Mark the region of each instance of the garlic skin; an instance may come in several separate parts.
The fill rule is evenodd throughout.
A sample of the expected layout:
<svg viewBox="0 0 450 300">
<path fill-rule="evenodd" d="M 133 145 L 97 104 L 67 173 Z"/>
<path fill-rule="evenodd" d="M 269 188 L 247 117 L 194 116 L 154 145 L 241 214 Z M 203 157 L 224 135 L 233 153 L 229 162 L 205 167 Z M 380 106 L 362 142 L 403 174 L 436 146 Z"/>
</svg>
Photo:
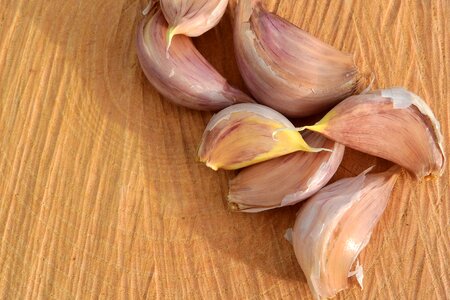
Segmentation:
<svg viewBox="0 0 450 300">
<path fill-rule="evenodd" d="M 429 106 L 418 96 L 413 93 L 402 88 L 393 88 L 376 91 L 368 94 L 349 97 L 331 110 L 324 118 L 314 125 L 303 127 L 313 131 L 318 132 L 335 141 L 357 150 L 389 160 L 407 169 L 417 178 L 422 178 L 428 176 L 440 176 L 443 172 L 445 164 L 445 158 L 442 135 L 440 125 Z"/>
<path fill-rule="evenodd" d="M 160 10 L 156 8 L 149 17 L 140 24 L 137 35 L 137 53 L 142 68 L 147 78 L 158 91 L 165 97 L 176 104 L 197 110 L 216 111 L 236 103 L 247 102 L 255 102 L 248 95 L 231 86 L 227 82 L 207 61 L 197 50 L 189 37 L 181 36 L 174 40 L 170 49 L 166 50 L 166 46 L 168 27 L 163 15 Z"/>
<path fill-rule="evenodd" d="M 351 55 L 342 52 L 321 41 L 280 17 L 265 10 L 259 0 L 241 0 L 237 7 L 234 30 L 235 53 L 241 74 L 248 88 L 257 101 L 273 108 L 286 116 L 295 117 L 305 117 L 326 110 L 354 93 L 357 88 L 358 72 Z"/>
<path fill-rule="evenodd" d="M 214 170 L 223 169 L 232 170 L 241 168 L 297 151 L 304 151 L 315 152 L 323 150 L 322 148 L 313 148 L 306 144 L 302 137 L 289 120 L 273 109 L 258 104 L 245 103 L 233 105 L 227 108 L 214 115 L 208 124 L 203 135 L 198 154 L 200 161 L 206 163 L 206 165 Z"/>
<path fill-rule="evenodd" d="M 316 299 L 333 297 L 340 291 L 349 287 L 350 283 L 350 277 L 355 276 L 362 288 L 363 273 L 357 257 L 369 242 L 373 230 L 385 209 L 398 176 L 399 167 L 395 166 L 384 173 L 371 174 L 367 175 L 368 170 L 356 177 L 342 179 L 324 188 L 306 202 L 297 215 L 296 221 L 292 231 L 292 240 L 296 257 L 306 277 L 310 288 Z M 354 272 L 351 267 L 355 266 Z"/>
<path fill-rule="evenodd" d="M 337 170 L 342 160 L 345 149 L 343 145 L 332 141 L 316 133 L 308 132 L 304 136 L 305 142 L 314 147 L 330 149 L 333 152 L 328 152 L 324 151 L 315 153 L 300 152 L 296 152 L 248 167 L 239 172 L 237 176 L 230 181 L 228 199 L 230 207 L 234 210 L 245 212 L 258 212 L 266 210 L 295 204 L 308 198 L 317 192 L 328 183 Z"/>
<path fill-rule="evenodd" d="M 169 34 L 168 43 L 170 44 L 173 37 L 178 34 L 182 34 L 192 37 L 198 37 L 218 24 L 225 12 L 228 4 L 228 0 L 160 0 L 161 9 L 169 25 L 168 36 Z"/>
</svg>

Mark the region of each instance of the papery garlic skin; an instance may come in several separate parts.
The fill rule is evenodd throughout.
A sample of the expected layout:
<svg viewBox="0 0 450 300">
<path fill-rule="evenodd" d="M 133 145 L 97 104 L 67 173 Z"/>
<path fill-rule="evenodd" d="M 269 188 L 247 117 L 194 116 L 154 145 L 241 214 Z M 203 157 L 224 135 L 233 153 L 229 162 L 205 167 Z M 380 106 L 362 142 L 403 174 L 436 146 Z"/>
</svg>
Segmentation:
<svg viewBox="0 0 450 300">
<path fill-rule="evenodd" d="M 324 118 L 314 125 L 304 127 L 310 130 L 318 132 L 335 141 L 357 150 L 392 161 L 407 169 L 418 178 L 427 176 L 441 175 L 445 165 L 445 156 L 443 146 L 443 139 L 439 123 L 428 105 L 419 97 L 413 93 L 402 88 L 394 88 L 376 91 L 368 94 L 352 96 L 343 101 L 331 110 Z"/>
<path fill-rule="evenodd" d="M 241 0 L 237 7 L 234 31 L 235 52 L 241 74 L 250 91 L 257 101 L 273 108 L 287 116 L 294 117 L 302 117 L 311 115 L 328 109 L 343 99 L 353 94 L 357 88 L 358 72 L 351 55 L 342 52 L 319 40 L 292 24 L 274 14 L 267 12 L 262 6 L 260 0 Z"/>
<path fill-rule="evenodd" d="M 200 161 L 206 163 L 206 165 L 214 170 L 221 168 L 230 170 L 237 169 L 291 153 L 298 151 L 308 151 L 312 152 L 324 150 L 321 148 L 313 148 L 306 144 L 302 137 L 289 120 L 273 109 L 257 104 L 244 103 L 231 106 L 214 115 L 208 124 L 203 135 L 198 154 Z"/>
<path fill-rule="evenodd" d="M 293 205 L 310 197 L 322 188 L 330 180 L 337 170 L 342 160 L 345 148 L 343 145 L 332 141 L 316 133 L 309 132 L 304 135 L 305 142 L 313 147 L 330 149 L 333 152 L 328 152 L 324 151 L 315 153 L 310 153 L 301 151 L 293 153 L 264 162 L 248 167 L 239 172 L 237 176 L 230 181 L 228 199 L 231 209 L 244 212 L 258 212 L 284 206 Z"/>
<path fill-rule="evenodd" d="M 228 4 L 228 0 L 160 0 L 161 9 L 169 25 L 169 43 L 175 35 L 180 34 L 186 35 L 192 37 L 200 36 L 201 35 L 218 24 L 225 12 Z"/>
<path fill-rule="evenodd" d="M 333 297 L 340 291 L 349 287 L 350 283 L 349 278 L 355 275 L 362 286 L 362 268 L 357 260 L 358 256 L 368 243 L 373 230 L 385 209 L 399 174 L 399 168 L 396 166 L 385 172 L 367 175 L 368 170 L 356 177 L 343 179 L 336 182 L 324 188 L 308 200 L 300 210 L 297 216 L 292 232 L 293 247 L 298 261 L 306 277 L 310 288 L 316 299 Z M 352 272 L 352 266 L 357 270 Z"/>
<path fill-rule="evenodd" d="M 170 49 L 166 50 L 167 33 L 168 27 L 163 15 L 160 10 L 156 10 L 149 18 L 143 21 L 138 29 L 137 40 L 137 53 L 142 68 L 147 78 L 162 95 L 176 104 L 197 110 L 216 111 L 236 103 L 245 102 L 254 102 L 250 97 L 237 89 L 230 86 L 227 82 L 206 60 L 198 51 L 193 44 L 190 38 L 181 35 L 174 40 Z"/>
</svg>

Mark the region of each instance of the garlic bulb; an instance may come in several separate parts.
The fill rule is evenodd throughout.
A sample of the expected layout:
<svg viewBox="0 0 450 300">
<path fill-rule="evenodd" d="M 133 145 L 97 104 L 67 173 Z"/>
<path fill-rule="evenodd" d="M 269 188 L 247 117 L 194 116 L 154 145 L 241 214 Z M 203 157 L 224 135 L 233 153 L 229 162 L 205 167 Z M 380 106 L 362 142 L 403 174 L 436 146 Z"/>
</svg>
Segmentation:
<svg viewBox="0 0 450 300">
<path fill-rule="evenodd" d="M 158 91 L 168 99 L 177 104 L 194 109 L 214 111 L 222 109 L 235 103 L 244 102 L 254 102 L 249 96 L 229 85 L 225 79 L 215 70 L 197 50 L 189 38 L 181 35 L 174 40 L 170 49 L 166 52 L 167 30 L 167 24 L 160 10 L 156 10 L 147 20 L 142 22 L 139 28 L 137 36 L 137 53 L 142 68 L 147 78 Z"/>
<path fill-rule="evenodd" d="M 230 182 L 228 200 L 232 209 L 247 212 L 257 212 L 283 206 L 293 205 L 308 198 L 322 188 L 331 178 L 337 170 L 342 160 L 345 148 L 343 145 L 334 142 L 316 133 L 309 132 L 304 135 L 305 142 L 314 147 L 331 149 L 332 152 L 325 151 L 316 153 L 296 152 L 245 168 L 234 178 Z"/>
<path fill-rule="evenodd" d="M 398 176 L 399 167 L 394 167 L 386 172 L 367 175 L 368 170 L 356 177 L 343 179 L 336 182 L 324 188 L 306 202 L 297 215 L 296 221 L 292 231 L 292 241 L 296 257 L 307 279 L 309 287 L 316 298 L 326 298 L 335 296 L 338 292 L 349 287 L 349 278 L 354 275 L 362 287 L 363 272 L 357 257 L 369 242 L 373 230 L 380 218 L 388 202 L 392 190 Z M 351 271 L 353 265 L 355 270 Z"/>
<path fill-rule="evenodd" d="M 240 168 L 298 151 L 308 151 L 312 152 L 324 150 L 321 148 L 313 148 L 306 144 L 301 135 L 295 129 L 291 122 L 282 115 L 274 110 L 264 106 L 256 104 L 245 103 L 231 106 L 214 115 L 205 129 L 199 149 L 198 154 L 200 161 L 206 163 L 206 165 L 214 170 L 221 168 L 230 170 Z"/>
<path fill-rule="evenodd" d="M 192 37 L 199 36 L 217 25 L 227 9 L 228 0 L 160 0 L 161 9 L 169 25 L 168 36 L 168 43 L 170 44 L 173 37 L 178 34 L 183 34 Z"/>
<path fill-rule="evenodd" d="M 368 94 L 349 97 L 331 110 L 324 118 L 314 125 L 304 127 L 310 130 L 318 132 L 335 141 L 357 150 L 392 161 L 407 169 L 418 178 L 430 175 L 441 175 L 445 164 L 442 136 L 440 125 L 429 106 L 415 94 L 402 88 L 393 88 L 378 91 Z"/>
<path fill-rule="evenodd" d="M 357 87 L 357 69 L 353 62 L 352 56 L 341 52 L 336 49 L 312 36 L 278 16 L 268 12 L 263 8 L 259 0 L 241 0 L 238 5 L 236 14 L 234 32 L 235 53 L 242 76 L 250 91 L 257 101 L 273 108 L 287 116 L 300 117 L 311 115 L 327 109 L 354 93 Z"/>
</svg>

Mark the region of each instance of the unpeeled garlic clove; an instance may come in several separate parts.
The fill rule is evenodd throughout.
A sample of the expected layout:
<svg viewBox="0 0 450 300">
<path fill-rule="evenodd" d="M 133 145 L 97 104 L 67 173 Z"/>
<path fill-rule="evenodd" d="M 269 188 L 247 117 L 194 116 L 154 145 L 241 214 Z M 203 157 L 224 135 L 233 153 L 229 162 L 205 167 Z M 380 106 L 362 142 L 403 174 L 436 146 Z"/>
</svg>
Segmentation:
<svg viewBox="0 0 450 300">
<path fill-rule="evenodd" d="M 228 200 L 231 208 L 235 210 L 246 212 L 257 212 L 284 206 L 293 205 L 310 197 L 322 188 L 331 178 L 337 170 L 342 160 L 345 148 L 344 146 L 328 139 L 316 133 L 310 132 L 303 135 L 306 143 L 314 147 L 331 149 L 332 152 L 323 151 L 318 153 L 296 152 L 248 167 L 244 169 L 234 178 L 230 182 Z"/>
<path fill-rule="evenodd" d="M 363 273 L 357 257 L 369 242 L 373 230 L 384 211 L 399 173 L 399 167 L 395 166 L 386 172 L 367 175 L 368 170 L 356 177 L 343 179 L 336 182 L 324 188 L 308 200 L 300 210 L 297 216 L 292 232 L 292 241 L 296 257 L 307 279 L 309 287 L 316 298 L 326 298 L 335 296 L 338 292 L 349 287 L 350 277 L 355 276 L 362 288 Z M 353 265 L 355 270 L 351 271 Z"/>
<path fill-rule="evenodd" d="M 168 36 L 168 43 L 170 44 L 173 37 L 178 34 L 183 34 L 192 37 L 199 36 L 217 25 L 224 14 L 229 0 L 185 0 L 181 1 L 167 0 L 160 0 L 161 9 L 169 25 Z"/>
<path fill-rule="evenodd" d="M 281 114 L 271 108 L 256 104 L 245 103 L 231 106 L 214 115 L 205 129 L 199 149 L 198 154 L 200 161 L 206 163 L 206 165 L 214 170 L 221 168 L 230 170 L 237 169 L 267 160 L 298 151 L 308 151 L 312 152 L 324 150 L 317 148 L 313 148 L 306 144 L 302 137 L 295 129 L 291 122 Z"/>
<path fill-rule="evenodd" d="M 357 150 L 392 161 L 407 169 L 418 178 L 430 175 L 441 175 L 445 164 L 445 157 L 443 147 L 443 139 L 439 123 L 428 105 L 419 97 L 413 93 L 402 88 L 393 88 L 376 91 L 369 94 L 352 96 L 337 105 L 321 120 L 313 126 L 306 126 L 307 129 L 318 132 L 335 141 Z"/>
<path fill-rule="evenodd" d="M 214 111 L 222 109 L 235 103 L 246 102 L 254 102 L 250 97 L 228 84 L 226 80 L 215 70 L 197 50 L 189 37 L 179 36 L 174 40 L 170 49 L 166 52 L 167 30 L 167 24 L 161 11 L 156 8 L 148 18 L 141 23 L 137 36 L 137 52 L 140 63 L 147 78 L 158 91 L 168 99 L 177 104 L 194 109 Z"/>
<path fill-rule="evenodd" d="M 358 72 L 351 55 L 344 53 L 317 39 L 294 25 L 274 14 L 267 12 L 262 6 L 260 0 L 241 0 L 237 7 L 234 31 L 235 52 L 241 74 L 250 91 L 257 101 L 273 108 L 287 116 L 300 117 L 311 115 L 326 110 L 341 100 L 353 94 L 357 88 Z"/>
</svg>

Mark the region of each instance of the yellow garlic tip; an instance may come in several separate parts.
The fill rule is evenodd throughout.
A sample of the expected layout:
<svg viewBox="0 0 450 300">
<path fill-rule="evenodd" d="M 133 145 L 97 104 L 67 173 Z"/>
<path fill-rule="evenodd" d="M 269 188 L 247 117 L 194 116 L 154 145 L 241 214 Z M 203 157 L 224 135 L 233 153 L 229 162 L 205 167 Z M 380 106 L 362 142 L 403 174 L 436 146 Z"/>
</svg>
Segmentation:
<svg viewBox="0 0 450 300">
<path fill-rule="evenodd" d="M 284 155 L 299 151 L 312 152 L 317 152 L 323 149 L 317 149 L 310 146 L 305 142 L 300 133 L 294 130 L 283 130 L 276 133 L 276 139 L 281 143 L 276 143 L 273 148 L 269 151 L 258 155 L 251 160 L 225 166 L 208 166 L 212 168 L 217 167 L 229 170 L 233 170 L 238 169 L 252 165 L 261 162 L 265 161 Z"/>
<path fill-rule="evenodd" d="M 206 166 L 210 168 L 215 171 L 218 171 L 218 166 L 215 165 L 208 162 L 206 162 Z"/>
<path fill-rule="evenodd" d="M 333 110 L 331 110 L 318 122 L 315 124 L 314 125 L 301 127 L 299 130 L 301 131 L 305 129 L 306 129 L 320 133 L 323 133 L 327 127 L 329 123 L 329 122 L 336 114 L 337 113 Z"/>
<path fill-rule="evenodd" d="M 167 33 L 166 42 L 167 40 L 167 46 L 166 51 L 168 51 L 171 45 L 173 37 L 177 34 L 178 34 L 176 25 L 175 27 L 169 27 Z"/>
</svg>

